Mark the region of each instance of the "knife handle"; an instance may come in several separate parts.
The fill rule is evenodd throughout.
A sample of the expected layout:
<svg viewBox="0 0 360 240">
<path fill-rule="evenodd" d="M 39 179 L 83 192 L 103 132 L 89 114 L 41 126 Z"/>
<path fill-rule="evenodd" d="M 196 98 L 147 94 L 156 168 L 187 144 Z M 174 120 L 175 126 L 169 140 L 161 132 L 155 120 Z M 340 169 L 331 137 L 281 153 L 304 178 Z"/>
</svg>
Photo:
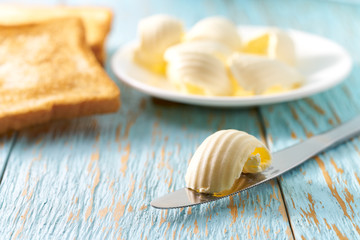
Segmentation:
<svg viewBox="0 0 360 240">
<path fill-rule="evenodd" d="M 272 178 L 277 176 L 299 165 L 315 155 L 319 153 L 332 146 L 335 146 L 342 142 L 360 134 L 360 116 L 358 116 L 353 119 L 338 126 L 328 131 L 316 136 L 310 138 L 300 143 L 275 153 L 273 155 L 274 160 L 271 168 L 269 169 L 267 176 Z"/>
<path fill-rule="evenodd" d="M 323 140 L 329 142 L 329 147 L 335 145 L 352 138 L 359 134 L 360 134 L 360 116 L 358 116 L 351 120 L 342 124 L 335 128 L 318 136 L 320 139 L 320 137 L 326 140 Z"/>
</svg>

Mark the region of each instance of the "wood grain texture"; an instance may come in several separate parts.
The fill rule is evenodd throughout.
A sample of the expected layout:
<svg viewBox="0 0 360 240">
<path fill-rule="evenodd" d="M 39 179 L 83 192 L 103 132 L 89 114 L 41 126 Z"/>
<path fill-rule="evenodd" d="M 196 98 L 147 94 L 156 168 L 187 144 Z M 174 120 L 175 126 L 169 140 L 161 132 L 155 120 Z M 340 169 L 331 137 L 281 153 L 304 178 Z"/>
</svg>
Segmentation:
<svg viewBox="0 0 360 240">
<path fill-rule="evenodd" d="M 316 33 L 332 39 L 343 45 L 352 54 L 355 64 L 351 76 L 341 85 L 329 91 L 304 100 L 264 107 L 261 110 L 267 130 L 267 139 L 274 151 L 279 150 L 314 135 L 330 129 L 340 123 L 347 120 L 360 113 L 360 81 L 359 56 L 360 50 L 357 40 L 359 33 L 356 23 L 360 21 L 359 12 L 359 6 L 334 3 L 309 1 L 305 3 L 293 2 L 287 7 L 297 9 L 296 13 L 280 11 L 272 6 L 266 5 L 267 13 L 273 24 L 278 25 L 292 19 L 288 25 L 307 31 Z M 360 239 L 360 207 L 359 203 L 360 197 L 359 191 L 360 187 L 359 177 L 360 173 L 360 144 L 359 137 L 318 156 L 292 171 L 282 177 L 280 183 L 283 190 L 292 228 L 296 239 Z M 306 19 L 300 16 L 306 13 Z M 321 14 L 317 9 L 321 9 Z"/>
<path fill-rule="evenodd" d="M 45 238 L 52 235 L 58 238 L 111 238 L 138 239 L 144 237 L 158 238 L 221 237 L 232 238 L 255 238 L 262 239 L 267 237 L 292 238 L 279 188 L 273 182 L 260 186 L 238 196 L 198 207 L 164 211 L 151 208 L 148 203 L 155 197 L 184 186 L 184 177 L 189 158 L 204 138 L 218 129 L 233 128 L 245 130 L 259 137 L 258 124 L 254 110 L 225 110 L 200 108 L 152 100 L 123 86 L 125 94 L 122 110 L 118 114 L 80 119 L 73 121 L 56 123 L 22 132 L 12 153 L 0 190 L 1 199 L 0 224 L 5 227 L 0 230 L 0 235 L 13 239 L 30 238 Z"/>
</svg>

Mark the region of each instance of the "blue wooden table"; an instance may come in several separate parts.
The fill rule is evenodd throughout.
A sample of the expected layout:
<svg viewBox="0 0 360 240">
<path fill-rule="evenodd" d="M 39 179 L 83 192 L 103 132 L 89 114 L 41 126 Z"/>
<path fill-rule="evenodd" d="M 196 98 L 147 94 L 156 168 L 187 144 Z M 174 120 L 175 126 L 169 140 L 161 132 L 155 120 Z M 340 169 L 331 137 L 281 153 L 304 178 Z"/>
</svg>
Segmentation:
<svg viewBox="0 0 360 240">
<path fill-rule="evenodd" d="M 118 83 L 122 93 L 122 108 L 114 114 L 57 122 L 21 131 L 0 137 L 0 239 L 237 239 L 360 239 L 360 138 L 355 138 L 318 156 L 279 178 L 232 197 L 208 204 L 186 209 L 158 210 L 149 206 L 149 202 L 156 197 L 184 186 L 184 177 L 189 159 L 204 138 L 217 130 L 231 128 L 246 131 L 266 141 L 272 151 L 279 150 L 334 127 L 338 124 L 360 114 L 360 5 L 328 1 L 284 1 L 169 1 L 151 0 L 117 1 L 113 0 L 65 1 L 60 0 L 53 3 L 76 5 L 99 5 L 111 7 L 114 12 L 113 28 L 108 41 L 108 60 L 118 47 L 136 37 L 136 26 L 139 19 L 155 13 L 167 13 L 181 18 L 188 28 L 201 18 L 212 15 L 224 15 L 238 24 L 265 25 L 302 30 L 329 38 L 344 46 L 351 54 L 354 61 L 353 71 L 344 83 L 328 91 L 302 100 L 256 108 L 223 109 L 191 106 L 157 100 Z M 116 81 L 108 65 L 107 72 Z"/>
</svg>

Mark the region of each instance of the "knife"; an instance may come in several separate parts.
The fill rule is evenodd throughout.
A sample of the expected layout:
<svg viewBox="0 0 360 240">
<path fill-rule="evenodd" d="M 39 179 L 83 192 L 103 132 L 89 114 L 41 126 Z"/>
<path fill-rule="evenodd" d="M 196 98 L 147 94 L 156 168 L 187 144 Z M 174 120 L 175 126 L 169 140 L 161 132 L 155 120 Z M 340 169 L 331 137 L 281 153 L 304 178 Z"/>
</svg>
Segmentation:
<svg viewBox="0 0 360 240">
<path fill-rule="evenodd" d="M 266 170 L 260 173 L 250 174 L 241 174 L 239 181 L 239 186 L 230 193 L 224 196 L 215 196 L 210 194 L 200 193 L 197 192 L 188 188 L 183 188 L 156 199 L 150 203 L 153 208 L 163 209 L 187 207 L 209 202 L 218 200 L 238 193 L 275 178 L 284 173 L 298 166 L 317 154 L 328 148 L 333 147 L 359 134 L 360 134 L 360 116 L 358 116 L 353 119 L 319 135 L 314 136 L 302 142 L 278 152 L 273 153 L 272 165 Z"/>
</svg>

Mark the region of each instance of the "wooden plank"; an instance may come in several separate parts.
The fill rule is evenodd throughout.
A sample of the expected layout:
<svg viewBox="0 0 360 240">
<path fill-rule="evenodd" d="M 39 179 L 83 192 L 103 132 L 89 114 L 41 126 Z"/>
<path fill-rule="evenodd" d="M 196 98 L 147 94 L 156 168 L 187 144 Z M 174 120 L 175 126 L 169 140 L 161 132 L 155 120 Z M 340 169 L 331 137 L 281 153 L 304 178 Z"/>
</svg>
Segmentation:
<svg viewBox="0 0 360 240">
<path fill-rule="evenodd" d="M 302 6 L 298 4 L 292 4 L 291 8 L 297 9 L 297 15 L 290 11 L 279 17 L 274 10 L 270 19 L 276 19 L 273 24 L 279 24 L 292 16 L 299 16 L 305 13 L 304 8 L 306 8 L 306 18 L 295 17 L 294 21 L 298 28 L 317 33 L 333 39 L 347 48 L 355 61 L 354 69 L 350 77 L 342 85 L 324 93 L 299 101 L 265 107 L 261 109 L 267 129 L 267 138 L 274 152 L 314 135 L 332 128 L 338 124 L 347 120 L 360 113 L 360 100 L 357 96 L 360 92 L 360 70 L 358 66 L 360 49 L 356 40 L 359 35 L 356 24 L 359 20 L 359 7 L 355 5 L 343 5 L 335 3 L 328 4 L 322 3 L 321 8 L 321 14 L 317 10 L 320 6 L 319 2 L 309 2 Z M 292 228 L 296 239 L 358 239 L 360 235 L 360 207 L 358 203 L 360 198 L 360 172 L 359 168 L 360 156 L 360 142 L 358 137 L 318 156 L 282 177 L 280 181 L 291 222 Z"/>
<path fill-rule="evenodd" d="M 87 118 L 69 122 L 60 122 L 52 124 L 45 128 L 35 128 L 21 134 L 11 156 L 0 190 L 1 199 L 0 222 L 3 227 L 0 231 L 0 235 L 10 238 L 44 238 L 51 236 L 58 238 L 113 238 L 138 239 L 143 237 L 186 238 L 193 236 L 218 238 L 223 237 L 255 238 L 262 239 L 267 237 L 292 238 L 279 188 L 273 183 L 265 184 L 240 195 L 214 203 L 192 208 L 163 211 L 151 208 L 148 203 L 155 197 L 184 186 L 184 177 L 190 155 L 205 137 L 218 129 L 227 128 L 243 129 L 259 137 L 258 124 L 253 110 L 225 110 L 202 108 L 173 104 L 155 102 L 123 86 L 124 97 L 127 101 L 120 112 L 112 115 Z"/>
<path fill-rule="evenodd" d="M 285 208 L 277 182 L 271 182 L 231 198 L 193 208 L 162 211 L 151 208 L 148 203 L 154 198 L 170 191 L 184 186 L 184 177 L 189 158 L 204 138 L 218 129 L 234 128 L 243 130 L 262 138 L 256 112 L 252 109 L 219 109 L 196 107 L 170 103 L 152 99 L 120 84 L 122 91 L 122 109 L 116 114 L 78 119 L 73 121 L 59 122 L 31 129 L 21 133 L 10 159 L 3 182 L 0 186 L 0 216 L 0 235 L 11 239 L 30 238 L 97 238 L 123 238 L 128 239 L 151 238 L 198 238 L 261 239 L 268 238 L 293 239 L 288 221 Z M 219 13 L 228 14 L 229 8 L 220 1 L 210 4 L 196 3 L 190 7 L 187 3 L 152 1 L 147 2 L 137 1 L 127 2 L 101 1 L 103 5 L 114 6 L 115 22 L 110 40 L 111 52 L 122 42 L 135 37 L 135 28 L 137 20 L 146 15 L 159 12 L 166 12 L 182 17 L 187 23 L 192 23 L 207 15 Z M 99 3 L 86 1 L 86 4 Z"/>
</svg>

